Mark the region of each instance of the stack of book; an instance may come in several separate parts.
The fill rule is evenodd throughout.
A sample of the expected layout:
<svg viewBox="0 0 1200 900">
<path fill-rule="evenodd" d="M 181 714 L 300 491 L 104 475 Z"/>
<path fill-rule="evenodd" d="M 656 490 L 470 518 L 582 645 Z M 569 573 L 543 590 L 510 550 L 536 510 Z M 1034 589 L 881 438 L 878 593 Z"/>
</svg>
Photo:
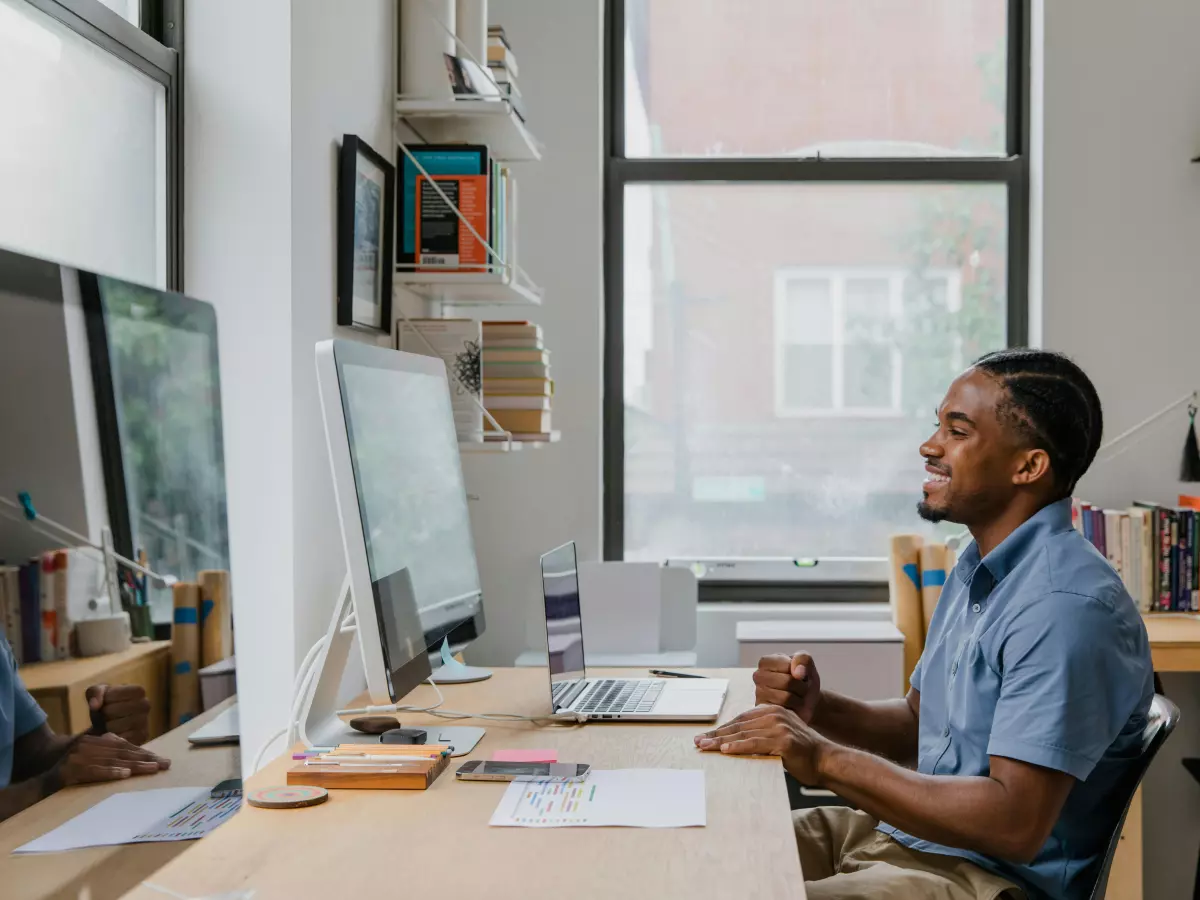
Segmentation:
<svg viewBox="0 0 1200 900">
<path fill-rule="evenodd" d="M 493 271 L 499 263 L 479 238 L 483 237 L 510 268 L 516 266 L 516 183 L 510 168 L 493 159 L 486 145 L 455 144 L 411 146 L 410 151 L 451 204 L 447 203 L 417 168 L 412 159 L 404 158 L 400 183 L 398 263 L 401 270 L 477 273 Z M 469 229 L 463 222 L 463 217 L 471 224 Z"/>
<path fill-rule="evenodd" d="M 541 327 L 526 321 L 485 321 L 482 326 L 482 362 L 484 406 L 501 427 L 512 434 L 513 440 L 541 442 L 555 440 L 551 425 L 551 400 L 553 393 L 553 383 L 550 377 L 549 351 L 545 349 Z M 490 440 L 506 440 L 506 435 L 492 431 L 484 436 Z"/>
<path fill-rule="evenodd" d="M 0 565 L 0 625 L 11 647 L 18 664 L 65 659 L 71 657 L 73 623 L 87 614 L 89 601 L 103 591 L 103 564 L 95 557 L 81 550 L 67 549 L 47 552 L 20 566 Z"/>
<path fill-rule="evenodd" d="M 523 98 L 516 81 L 518 70 L 517 60 L 502 26 L 491 26 L 488 32 L 488 65 L 489 71 L 503 95 L 509 100 L 513 111 L 522 121 L 526 120 Z"/>
<path fill-rule="evenodd" d="M 1174 508 L 1140 501 L 1127 510 L 1102 509 L 1079 500 L 1073 502 L 1073 524 L 1107 559 L 1121 577 L 1128 591 L 1143 612 L 1200 611 L 1200 555 L 1197 551 L 1197 542 L 1200 538 L 1200 499 L 1180 496 L 1180 505 Z"/>
</svg>

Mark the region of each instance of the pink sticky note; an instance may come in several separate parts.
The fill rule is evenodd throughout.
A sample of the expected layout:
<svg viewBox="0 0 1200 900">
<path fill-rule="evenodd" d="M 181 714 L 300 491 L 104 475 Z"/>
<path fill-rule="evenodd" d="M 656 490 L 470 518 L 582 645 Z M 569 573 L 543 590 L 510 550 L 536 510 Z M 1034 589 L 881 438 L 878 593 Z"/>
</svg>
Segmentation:
<svg viewBox="0 0 1200 900">
<path fill-rule="evenodd" d="M 493 755 L 493 761 L 502 762 L 525 763 L 557 763 L 557 751 L 552 749 L 509 749 L 495 751 Z"/>
</svg>

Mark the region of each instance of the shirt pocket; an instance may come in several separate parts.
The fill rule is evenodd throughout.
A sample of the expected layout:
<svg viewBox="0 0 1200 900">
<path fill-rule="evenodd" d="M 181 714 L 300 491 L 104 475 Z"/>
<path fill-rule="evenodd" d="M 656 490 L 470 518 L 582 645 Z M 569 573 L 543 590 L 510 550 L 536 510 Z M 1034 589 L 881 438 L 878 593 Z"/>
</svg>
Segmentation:
<svg viewBox="0 0 1200 900">
<path fill-rule="evenodd" d="M 948 704 L 948 720 L 956 741 L 961 744 L 963 761 L 986 767 L 986 752 L 1000 689 L 1000 679 L 988 664 L 984 653 L 974 635 L 964 641 L 949 669 Z"/>
</svg>

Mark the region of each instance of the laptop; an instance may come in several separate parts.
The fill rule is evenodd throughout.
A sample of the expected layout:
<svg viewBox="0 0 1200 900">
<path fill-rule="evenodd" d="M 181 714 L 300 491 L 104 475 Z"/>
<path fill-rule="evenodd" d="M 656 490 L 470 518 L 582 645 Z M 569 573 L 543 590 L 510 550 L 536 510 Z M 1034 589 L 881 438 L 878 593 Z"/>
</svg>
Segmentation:
<svg viewBox="0 0 1200 900">
<path fill-rule="evenodd" d="M 546 621 L 552 704 L 554 712 L 567 711 L 584 714 L 589 720 L 708 722 L 719 717 L 728 688 L 726 679 L 620 678 L 588 678 L 585 666 L 584 638 L 576 546 L 571 542 L 541 556 L 541 564 Z"/>
</svg>

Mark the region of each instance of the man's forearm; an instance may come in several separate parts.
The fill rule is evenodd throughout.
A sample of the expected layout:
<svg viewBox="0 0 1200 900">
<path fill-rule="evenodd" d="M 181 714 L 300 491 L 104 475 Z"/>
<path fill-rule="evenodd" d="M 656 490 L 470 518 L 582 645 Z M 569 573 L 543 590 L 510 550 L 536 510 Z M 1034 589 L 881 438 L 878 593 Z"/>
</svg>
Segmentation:
<svg viewBox="0 0 1200 900">
<path fill-rule="evenodd" d="M 1020 805 L 1003 784 L 989 777 L 969 777 L 924 775 L 899 766 L 866 752 L 832 744 L 822 751 L 817 763 L 821 786 L 833 791 L 871 815 L 921 839 L 1015 861 L 1029 860 L 1040 843 L 1039 836 L 1021 828 L 1031 818 L 1021 814 Z"/>
<path fill-rule="evenodd" d="M 53 793 L 57 789 L 49 775 L 42 775 L 13 784 L 6 788 L 0 790 L 0 821 L 3 821 L 31 806 Z"/>
<path fill-rule="evenodd" d="M 918 719 L 907 700 L 861 701 L 829 691 L 823 691 L 810 726 L 836 743 L 864 749 L 905 766 L 912 766 L 916 763 L 918 747 Z"/>
</svg>

